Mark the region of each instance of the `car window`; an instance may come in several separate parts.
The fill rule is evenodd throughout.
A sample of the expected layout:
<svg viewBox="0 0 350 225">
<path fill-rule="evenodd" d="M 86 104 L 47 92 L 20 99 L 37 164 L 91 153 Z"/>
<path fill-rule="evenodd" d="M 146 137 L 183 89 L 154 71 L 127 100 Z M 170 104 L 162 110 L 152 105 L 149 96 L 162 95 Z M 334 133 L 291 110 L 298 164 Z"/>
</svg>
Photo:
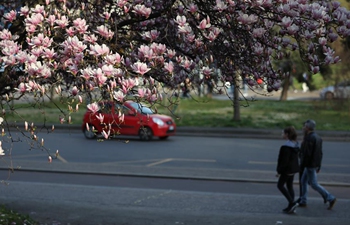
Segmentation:
<svg viewBox="0 0 350 225">
<path fill-rule="evenodd" d="M 120 111 L 123 113 L 121 114 L 128 115 L 130 109 L 123 105 L 116 103 L 115 106 L 115 113 L 118 113 Z"/>
<path fill-rule="evenodd" d="M 99 104 L 100 108 L 100 111 L 98 112 L 103 113 L 111 113 L 112 109 L 112 104 L 108 102 L 100 102 Z"/>
<path fill-rule="evenodd" d="M 143 114 L 154 114 L 152 110 L 149 108 L 140 104 L 140 103 L 133 102 L 129 105 L 131 105 L 131 107 L 135 109 L 139 112 Z"/>
</svg>

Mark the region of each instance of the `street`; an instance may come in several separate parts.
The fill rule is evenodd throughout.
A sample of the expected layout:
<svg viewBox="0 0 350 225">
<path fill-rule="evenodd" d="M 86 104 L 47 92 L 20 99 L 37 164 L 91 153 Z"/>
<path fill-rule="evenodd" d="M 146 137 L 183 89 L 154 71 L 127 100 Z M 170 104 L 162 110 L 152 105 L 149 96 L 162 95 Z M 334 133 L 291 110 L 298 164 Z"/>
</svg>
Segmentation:
<svg viewBox="0 0 350 225">
<path fill-rule="evenodd" d="M 9 173 L 7 169 L 10 164 L 9 158 L 3 158 L 0 173 L 1 179 L 9 185 L 1 185 L 1 202 L 46 224 L 156 224 L 275 224 L 278 220 L 286 224 L 349 224 L 350 216 L 347 212 L 350 207 L 350 174 L 348 142 L 325 142 L 323 167 L 319 179 L 329 191 L 338 197 L 338 202 L 332 211 L 326 210 L 327 206 L 323 204 L 322 199 L 316 192 L 310 190 L 309 207 L 297 209 L 297 215 L 285 215 L 280 210 L 286 206 L 286 201 L 276 186 L 275 168 L 279 147 L 284 141 L 280 139 L 272 140 L 229 138 L 210 138 L 175 136 L 165 141 L 155 140 L 151 142 L 142 142 L 137 139 L 126 138 L 103 141 L 86 140 L 80 132 L 41 134 L 40 138 L 44 138 L 46 147 L 53 156 L 58 148 L 61 155 L 50 164 L 47 161 L 47 152 L 34 148 L 30 150 L 28 143 L 22 141 L 14 144 L 11 162 L 15 169 L 15 173 Z M 296 184 L 295 189 L 297 195 L 298 188 Z"/>
</svg>

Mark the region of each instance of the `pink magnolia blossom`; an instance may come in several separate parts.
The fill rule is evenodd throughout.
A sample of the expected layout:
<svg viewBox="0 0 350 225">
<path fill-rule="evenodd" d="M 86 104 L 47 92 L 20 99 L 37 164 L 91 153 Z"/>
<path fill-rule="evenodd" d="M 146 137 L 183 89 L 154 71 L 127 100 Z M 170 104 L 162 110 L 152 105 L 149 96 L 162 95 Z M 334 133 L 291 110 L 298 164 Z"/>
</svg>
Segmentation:
<svg viewBox="0 0 350 225">
<path fill-rule="evenodd" d="M 84 19 L 78 18 L 74 20 L 73 23 L 74 27 L 80 35 L 81 34 L 85 34 L 89 26 L 86 24 L 86 20 Z"/>
<path fill-rule="evenodd" d="M 93 76 L 95 77 L 96 81 L 97 82 L 99 86 L 101 86 L 105 84 L 107 80 L 107 78 L 103 72 L 101 68 L 97 68 L 99 69 L 94 70 L 94 72 Z"/>
<path fill-rule="evenodd" d="M 11 11 L 5 14 L 4 17 L 6 20 L 12 23 L 14 19 L 15 20 L 16 19 L 16 15 L 17 13 L 13 10 L 11 10 Z"/>
<path fill-rule="evenodd" d="M 191 34 L 192 32 L 192 28 L 190 26 L 186 25 L 184 26 L 179 26 L 179 31 L 177 31 L 181 34 Z"/>
<path fill-rule="evenodd" d="M 151 59 L 154 58 L 154 54 L 152 49 L 149 46 L 143 45 L 141 46 L 140 46 L 138 50 L 139 50 L 139 57 L 141 58 L 143 57 L 147 59 Z"/>
<path fill-rule="evenodd" d="M 12 38 L 12 33 L 7 29 L 2 29 L 4 30 L 0 31 L 0 39 L 3 40 L 11 40 Z"/>
<path fill-rule="evenodd" d="M 168 71 L 169 73 L 173 73 L 174 69 L 174 65 L 172 61 L 168 62 L 170 63 L 164 63 L 164 69 Z"/>
<path fill-rule="evenodd" d="M 24 6 L 20 8 L 20 15 L 23 16 L 27 16 L 29 13 L 29 8 L 26 6 Z"/>
<path fill-rule="evenodd" d="M 30 89 L 27 88 L 26 84 L 22 82 L 23 83 L 20 83 L 17 89 L 15 90 L 17 90 L 21 93 L 23 94 L 30 90 Z"/>
<path fill-rule="evenodd" d="M 85 34 L 84 33 L 84 38 L 83 36 L 84 41 L 91 42 L 89 43 L 95 44 L 98 39 L 94 34 L 89 35 Z"/>
<path fill-rule="evenodd" d="M 253 15 L 243 14 L 243 13 L 239 15 L 237 19 L 238 21 L 244 25 L 249 25 L 255 23 L 258 19 L 259 18 L 255 15 Z"/>
<path fill-rule="evenodd" d="M 151 13 L 152 10 L 144 5 L 143 5 L 137 4 L 139 5 L 135 5 L 132 11 L 133 12 L 138 15 L 143 16 L 146 18 L 148 18 Z"/>
<path fill-rule="evenodd" d="M 104 129 L 102 132 L 102 136 L 103 135 L 105 139 L 108 139 L 110 135 L 110 130 L 107 131 L 107 133 Z"/>
<path fill-rule="evenodd" d="M 27 17 L 25 20 L 26 26 L 31 25 L 35 26 L 35 27 L 40 24 L 44 21 L 44 18 L 42 14 L 38 13 L 34 14 L 32 14 L 31 17 Z"/>
<path fill-rule="evenodd" d="M 71 92 L 73 96 L 76 96 L 77 95 L 79 91 L 77 87 L 75 86 L 73 87 Z"/>
<path fill-rule="evenodd" d="M 112 75 L 115 69 L 114 69 L 113 65 L 103 65 L 101 69 L 102 69 L 103 72 L 107 77 Z"/>
<path fill-rule="evenodd" d="M 141 62 L 137 62 L 133 64 L 132 67 L 133 71 L 139 74 L 143 75 L 152 69 L 148 68 L 146 64 Z"/>
<path fill-rule="evenodd" d="M 36 8 L 31 8 L 31 10 L 29 10 L 33 13 L 38 14 L 43 14 L 45 11 L 45 7 L 42 5 L 37 4 L 35 7 Z"/>
<path fill-rule="evenodd" d="M 56 16 L 54 15 L 49 15 L 46 19 L 46 20 L 49 24 L 49 25 L 53 27 L 55 23 L 56 19 Z"/>
<path fill-rule="evenodd" d="M 62 29 L 62 28 L 66 28 L 69 24 L 69 21 L 67 17 L 65 16 L 60 17 L 62 18 L 56 19 L 55 23 L 59 26 L 58 27 Z"/>
<path fill-rule="evenodd" d="M 227 7 L 226 3 L 220 0 L 216 0 L 216 5 L 214 9 L 219 10 L 217 11 L 221 12 L 227 9 L 228 5 Z"/>
<path fill-rule="evenodd" d="M 107 64 L 114 65 L 119 64 L 123 61 L 123 57 L 121 56 L 119 55 L 121 54 L 116 53 L 114 54 L 109 54 L 105 56 L 105 60 Z"/>
<path fill-rule="evenodd" d="M 197 4 L 196 6 L 194 3 L 192 3 L 188 6 L 188 10 L 191 14 L 195 14 L 198 10 Z"/>
<path fill-rule="evenodd" d="M 179 14 L 176 18 L 175 22 L 179 25 L 179 27 L 187 26 L 188 24 L 186 20 L 186 17 L 184 16 L 179 16 Z"/>
<path fill-rule="evenodd" d="M 167 55 L 170 59 L 176 56 L 176 51 L 169 49 L 167 49 Z"/>
<path fill-rule="evenodd" d="M 208 67 L 204 67 L 203 69 L 202 67 L 202 72 L 204 76 L 210 76 L 212 73 L 212 69 L 211 69 Z"/>
<path fill-rule="evenodd" d="M 125 96 L 122 91 L 118 90 L 120 91 L 115 91 L 113 94 L 113 98 L 119 102 L 123 102 L 125 97 Z"/>
<path fill-rule="evenodd" d="M 100 109 L 100 108 L 97 102 L 92 103 L 87 105 L 88 110 L 90 110 L 93 114 L 97 113 Z"/>
<path fill-rule="evenodd" d="M 103 37 L 104 37 L 108 39 L 113 37 L 114 33 L 115 32 L 113 32 L 105 26 L 103 25 L 102 25 L 98 27 L 97 28 L 96 32 Z"/>
<path fill-rule="evenodd" d="M 203 30 L 208 28 L 212 25 L 210 23 L 210 19 L 208 16 L 207 19 L 203 19 L 200 23 L 198 27 L 199 29 Z"/>
<path fill-rule="evenodd" d="M 100 112 L 97 116 L 96 114 L 96 117 L 100 122 L 102 124 L 104 120 L 104 114 L 103 116 Z"/>
<path fill-rule="evenodd" d="M 148 40 L 152 42 L 156 40 L 159 36 L 160 32 L 156 30 L 150 30 L 152 31 L 148 31 L 146 32 L 142 35 L 144 39 Z"/>
</svg>

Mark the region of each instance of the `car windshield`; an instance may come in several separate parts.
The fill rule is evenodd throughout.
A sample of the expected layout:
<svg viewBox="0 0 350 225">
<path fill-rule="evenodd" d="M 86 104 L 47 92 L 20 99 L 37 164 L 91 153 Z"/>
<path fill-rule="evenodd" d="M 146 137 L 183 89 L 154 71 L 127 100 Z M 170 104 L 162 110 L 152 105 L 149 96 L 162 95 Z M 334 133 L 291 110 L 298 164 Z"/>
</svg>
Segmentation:
<svg viewBox="0 0 350 225">
<path fill-rule="evenodd" d="M 149 108 L 140 104 L 140 103 L 133 102 L 129 104 L 131 105 L 131 107 L 135 109 L 139 112 L 143 114 L 154 114 L 152 110 Z"/>
</svg>

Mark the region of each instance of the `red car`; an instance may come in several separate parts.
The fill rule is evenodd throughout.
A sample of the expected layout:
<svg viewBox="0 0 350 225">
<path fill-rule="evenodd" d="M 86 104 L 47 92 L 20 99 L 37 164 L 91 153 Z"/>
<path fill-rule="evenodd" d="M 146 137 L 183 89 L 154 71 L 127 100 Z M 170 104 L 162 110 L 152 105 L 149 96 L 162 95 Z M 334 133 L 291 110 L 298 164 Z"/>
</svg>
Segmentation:
<svg viewBox="0 0 350 225">
<path fill-rule="evenodd" d="M 89 110 L 85 113 L 83 120 L 82 129 L 84 134 L 87 139 L 91 139 L 104 132 L 110 132 L 110 136 L 119 135 L 130 135 L 139 136 L 141 140 L 150 140 L 155 136 L 161 139 L 165 139 L 175 134 L 176 129 L 176 125 L 173 119 L 169 116 L 156 114 L 149 108 L 139 103 L 131 101 L 127 101 L 123 104 L 112 102 L 102 102 L 98 103 L 100 110 L 94 113 Z M 123 115 L 125 119 L 122 119 Z"/>
</svg>

